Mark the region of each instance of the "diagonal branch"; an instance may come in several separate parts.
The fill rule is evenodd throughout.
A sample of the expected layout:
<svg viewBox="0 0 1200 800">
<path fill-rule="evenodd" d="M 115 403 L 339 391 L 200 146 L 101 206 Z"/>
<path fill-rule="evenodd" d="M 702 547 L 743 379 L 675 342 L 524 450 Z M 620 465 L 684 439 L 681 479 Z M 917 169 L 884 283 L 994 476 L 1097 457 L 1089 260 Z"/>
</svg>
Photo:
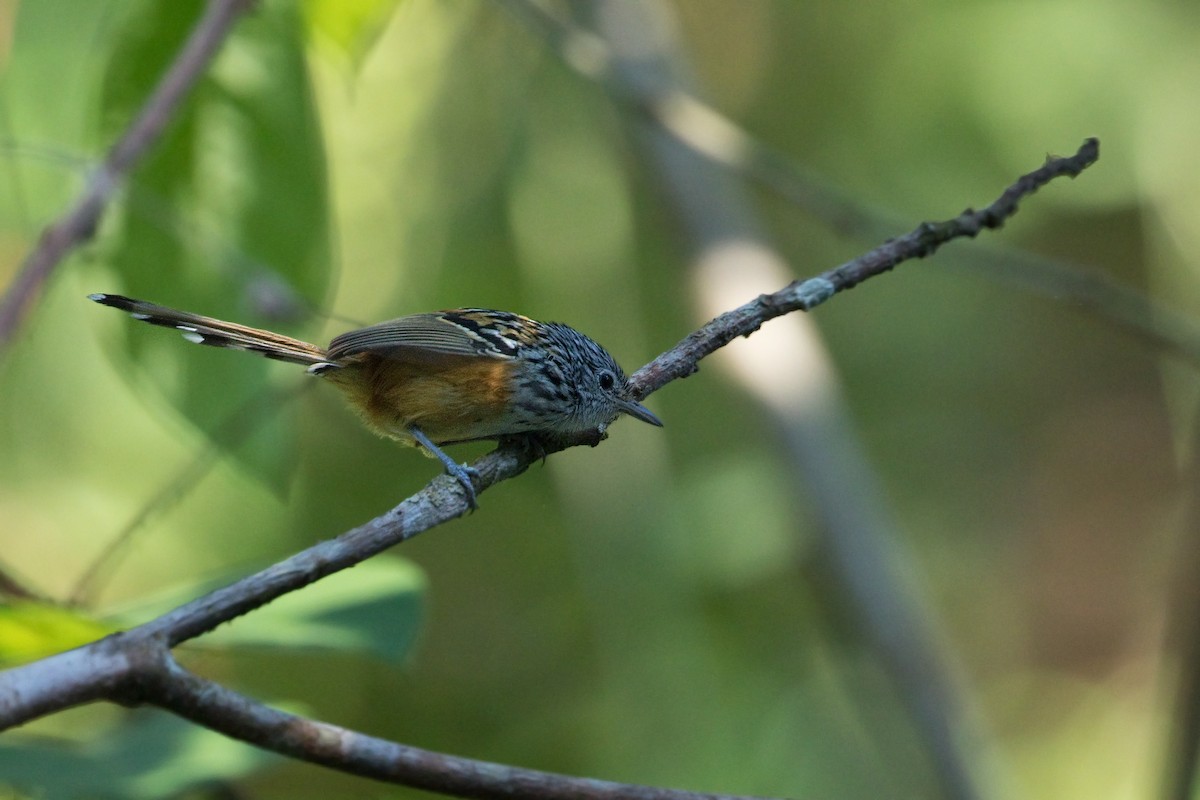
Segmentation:
<svg viewBox="0 0 1200 800">
<path fill-rule="evenodd" d="M 195 25 L 190 36 L 132 123 L 110 149 L 104 161 L 91 176 L 85 189 L 72 207 L 43 231 L 36 246 L 26 257 L 16 278 L 0 301 L 0 352 L 10 343 L 42 288 L 66 254 L 93 238 L 106 207 L 123 179 L 146 152 L 155 144 L 187 95 L 208 66 L 238 19 L 253 7 L 255 0 L 209 0 L 207 8 Z"/>
<path fill-rule="evenodd" d="M 408 785 L 431 787 L 445 779 L 442 790 L 470 797 L 512 796 L 525 786 L 533 796 L 685 798 L 693 795 L 528 772 L 413 750 L 353 732 L 275 712 L 184 671 L 173 663 L 170 648 L 289 593 L 466 513 L 468 509 L 456 480 L 442 475 L 417 494 L 377 518 L 135 628 L 67 652 L 0 673 L 0 731 L 85 702 L 152 703 L 252 743 L 344 771 Z M 909 260 L 927 255 L 946 242 L 998 227 L 1017 210 L 1019 202 L 1056 177 L 1077 175 L 1098 158 L 1098 144 L 1089 139 L 1073 157 L 1049 159 L 1044 166 L 1019 179 L 994 202 L 979 212 L 968 210 L 950 221 L 922 224 L 909 234 L 816 277 L 790 285 L 718 317 L 639 370 L 631 380 L 643 396 L 696 371 L 699 361 L 737 337 L 752 334 L 766 321 L 792 311 L 809 310 L 837 293 Z M 515 443 L 505 443 L 472 464 L 479 474 L 478 493 L 523 471 L 542 455 Z M 586 441 L 545 442 L 545 453 L 600 440 L 599 433 Z M 566 781 L 541 794 L 526 780 Z M 403 752 L 413 761 L 402 770 L 396 765 Z"/>
<path fill-rule="evenodd" d="M 268 707 L 184 669 L 166 654 L 155 680 L 145 683 L 143 700 L 222 733 L 275 752 L 364 777 L 458 797 L 539 800 L 568 797 L 595 800 L 735 800 L 727 796 L 573 777 L 440 753 L 380 739 L 334 725 L 307 719 Z"/>
<path fill-rule="evenodd" d="M 955 218 L 941 222 L 924 222 L 906 235 L 893 239 L 857 258 L 809 279 L 794 282 L 775 293 L 761 296 L 716 318 L 640 369 L 631 378 L 631 383 L 645 396 L 671 381 L 695 373 L 699 361 L 738 337 L 749 336 L 766 321 L 794 311 L 809 311 L 838 293 L 894 268 L 904 261 L 929 256 L 947 242 L 964 237 L 973 238 L 984 229 L 996 229 L 1017 212 L 1020 202 L 1054 179 L 1064 176 L 1074 178 L 1099 158 L 1099 141 L 1090 137 L 1071 157 L 1050 157 L 1043 166 L 1019 178 L 994 201 L 979 212 L 968 208 Z"/>
</svg>

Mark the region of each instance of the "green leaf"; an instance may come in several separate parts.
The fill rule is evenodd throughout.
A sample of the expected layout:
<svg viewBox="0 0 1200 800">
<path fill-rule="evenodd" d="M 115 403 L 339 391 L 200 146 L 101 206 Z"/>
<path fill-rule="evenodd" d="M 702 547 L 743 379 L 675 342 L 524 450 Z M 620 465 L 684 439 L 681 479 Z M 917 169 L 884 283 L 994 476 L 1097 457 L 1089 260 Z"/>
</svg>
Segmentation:
<svg viewBox="0 0 1200 800">
<path fill-rule="evenodd" d="M 144 711 L 129 715 L 127 723 L 100 733 L 81 745 L 44 739 L 23 741 L 10 735 L 0 747 L 0 774 L 5 785 L 45 798 L 118 797 L 134 800 L 169 797 L 194 788 L 247 777 L 281 760 L 276 756 L 165 713 Z"/>
<path fill-rule="evenodd" d="M 132 175 L 125 212 L 113 221 L 107 254 L 127 294 L 302 337 L 307 310 L 319 306 L 329 279 L 328 209 L 324 153 L 305 60 L 299 14 L 290 4 L 267 3 L 241 21 L 160 141 Z M 268 362 L 236 353 L 198 350 L 163 332 L 129 326 L 130 356 L 152 368 L 147 371 L 172 404 L 243 466 L 277 489 L 286 485 L 293 462 L 291 430 L 277 410 L 247 420 L 244 405 L 266 395 L 272 371 Z M 203 3 L 187 0 L 173 3 L 136 2 L 119 33 L 105 81 L 100 110 L 112 137 L 136 114 L 199 15 Z M 232 427 L 255 434 L 221 435 Z"/>
<path fill-rule="evenodd" d="M 313 40 L 333 50 L 336 55 L 349 62 L 356 70 L 383 31 L 388 20 L 399 5 L 401 0 L 304 0 L 302 7 L 304 18 Z"/>
<path fill-rule="evenodd" d="M 0 665 L 10 666 L 31 661 L 82 645 L 114 632 L 116 628 L 98 621 L 76 611 L 59 606 L 31 601 L 10 601 L 0 604 Z"/>
<path fill-rule="evenodd" d="M 366 653 L 395 663 L 405 658 L 420 628 L 425 579 L 419 567 L 402 558 L 377 556 L 353 568 L 336 573 L 298 591 L 290 593 L 215 630 L 193 643 L 198 646 L 231 648 L 262 647 Z M 132 626 L 230 581 L 224 578 L 201 587 L 190 586 L 121 614 L 114 620 Z"/>
<path fill-rule="evenodd" d="M 263 608 L 239 618 L 204 637 L 203 644 L 233 647 L 276 647 L 366 652 L 392 662 L 401 661 L 414 643 L 422 615 L 422 599 L 425 588 L 424 575 L 416 565 L 404 559 L 376 557 L 352 569 L 342 571 L 304 589 L 285 596 Z"/>
</svg>

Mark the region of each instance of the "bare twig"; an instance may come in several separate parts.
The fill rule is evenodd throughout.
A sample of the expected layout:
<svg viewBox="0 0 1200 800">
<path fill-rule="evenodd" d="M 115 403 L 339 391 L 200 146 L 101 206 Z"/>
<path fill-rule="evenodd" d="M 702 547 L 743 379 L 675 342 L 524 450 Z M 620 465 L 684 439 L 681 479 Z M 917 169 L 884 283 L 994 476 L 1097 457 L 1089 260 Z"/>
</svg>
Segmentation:
<svg viewBox="0 0 1200 800">
<path fill-rule="evenodd" d="M 39 292 L 56 267 L 67 254 L 93 237 L 106 207 L 123 179 L 137 162 L 156 142 L 193 86 L 207 67 L 237 20 L 254 5 L 254 0 L 209 0 L 207 8 L 194 27 L 190 36 L 131 125 L 110 149 L 104 161 L 90 177 L 84 191 L 71 208 L 43 231 L 36 246 L 26 257 L 16 278 L 0 301 L 0 351 L 11 342 Z"/>
<path fill-rule="evenodd" d="M 169 649 L 286 594 L 357 563 L 468 511 L 456 479 L 440 476 L 418 493 L 382 516 L 135 628 L 76 649 L 0 673 L 0 731 L 78 704 L 100 700 L 156 704 L 246 741 L 341 770 L 410 785 L 432 786 L 444 780 L 443 789 L 474 797 L 511 796 L 533 776 L 550 782 L 558 796 L 571 793 L 584 797 L 687 797 L 655 790 L 526 772 L 466 760 L 456 761 L 422 751 L 404 750 L 411 762 L 403 769 L 392 761 L 399 757 L 398 745 L 275 712 L 181 670 L 171 659 Z M 1096 144 L 1090 141 L 1071 159 L 1051 159 L 1045 166 L 1018 181 L 1000 199 L 981 212 L 968 211 L 948 222 L 922 225 L 912 233 L 818 277 L 764 296 L 717 318 L 637 372 L 634 379 L 642 395 L 695 371 L 698 361 L 735 337 L 751 334 L 766 321 L 789 311 L 811 309 L 837 292 L 912 258 L 921 257 L 952 238 L 974 235 L 984 228 L 997 227 L 1015 211 L 1019 201 L 1056 176 L 1077 174 L 1096 158 Z M 522 472 L 541 455 L 515 443 L 506 443 L 472 464 L 479 474 L 477 493 Z M 544 442 L 548 454 L 579 443 L 596 444 L 595 437 L 580 441 Z"/>
<path fill-rule="evenodd" d="M 644 397 L 671 381 L 693 373 L 699 360 L 739 337 L 750 335 L 769 320 L 797 310 L 808 311 L 825 302 L 835 294 L 892 269 L 904 261 L 929 256 L 947 242 L 964 237 L 972 238 L 985 229 L 996 229 L 1017 212 L 1020 201 L 1056 178 L 1077 176 L 1099 158 L 1099 141 L 1092 138 L 1086 140 L 1075 154 L 1069 157 L 1050 157 L 1043 166 L 1021 177 L 993 202 L 978 212 L 969 208 L 953 219 L 934 223 L 924 222 L 908 234 L 887 242 L 859 257 L 811 278 L 795 282 L 774 293 L 761 296 L 713 320 L 637 371 L 630 379 Z"/>
<path fill-rule="evenodd" d="M 141 699 L 220 732 L 272 751 L 360 776 L 459 797 L 541 800 L 569 797 L 586 800 L 720 800 L 726 796 L 579 778 L 429 751 L 372 737 L 361 733 L 272 709 L 183 669 L 163 650 L 164 659 L 153 680 L 142 683 Z"/>
</svg>

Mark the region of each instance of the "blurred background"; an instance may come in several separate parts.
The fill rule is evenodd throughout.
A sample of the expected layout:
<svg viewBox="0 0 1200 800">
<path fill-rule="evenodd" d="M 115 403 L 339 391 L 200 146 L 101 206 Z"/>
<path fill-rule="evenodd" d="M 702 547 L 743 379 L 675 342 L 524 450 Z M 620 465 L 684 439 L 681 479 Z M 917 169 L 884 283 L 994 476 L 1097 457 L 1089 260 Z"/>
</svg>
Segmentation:
<svg viewBox="0 0 1200 800">
<path fill-rule="evenodd" d="M 1169 771 L 1171 731 L 1183 714 L 1168 603 L 1191 557 L 1187 474 L 1197 398 L 1194 361 L 1151 345 L 1039 280 L 1039 263 L 1141 290 L 1185 317 L 1200 308 L 1200 5 L 1162 0 L 917 1 L 878 6 L 778 0 L 684 0 L 654 7 L 684 56 L 697 94 L 789 160 L 811 185 L 835 189 L 892 234 L 990 202 L 1019 175 L 1097 135 L 1103 158 L 1079 179 L 1050 184 L 1000 232 L 961 242 L 836 297 L 812 315 L 877 487 L 845 486 L 844 504 L 878 504 L 890 524 L 893 571 L 928 618 L 975 738 L 969 768 L 990 797 L 1157 797 Z M 125 626 L 374 517 L 425 485 L 438 464 L 366 432 L 334 393 L 287 365 L 200 347 L 86 301 L 88 292 L 120 292 L 321 342 L 350 327 L 435 308 L 482 305 L 568 323 L 596 338 L 631 372 L 704 322 L 692 240 L 630 104 L 564 66 L 548 38 L 509 5 L 470 0 L 266 0 L 238 25 L 206 78 L 111 206 L 95 239 L 61 264 L 23 329 L 0 356 L 0 570 L 42 600 L 78 600 L 75 611 L 12 595 L 0 616 L 0 656 L 15 664 Z M 619 421 L 601 447 L 568 450 L 480 497 L 482 509 L 283 602 L 180 649 L 186 664 L 259 699 L 384 738 L 477 758 L 607 779 L 714 792 L 848 798 L 939 796 L 938 770 L 900 687 L 843 599 L 842 580 L 821 555 L 823 513 L 795 475 L 775 422 L 724 367 L 756 348 L 754 336 L 647 399 L 665 429 Z M 45 226 L 73 201 L 107 147 L 129 122 L 204 6 L 199 0 L 0 0 L 0 285 L 8 285 Z M 272 757 L 148 712 L 96 706 L 47 719 L 0 738 L 0 776 L 17 796 L 425 797 Z M 880 243 L 878 228 L 844 227 L 752 181 L 744 181 L 758 223 L 796 279 L 820 273 Z M 811 365 L 779 360 L 779 380 L 806 382 Z M 94 569 L 123 530 L 128 545 Z M 462 460 L 487 451 L 483 443 L 452 450 Z"/>
</svg>

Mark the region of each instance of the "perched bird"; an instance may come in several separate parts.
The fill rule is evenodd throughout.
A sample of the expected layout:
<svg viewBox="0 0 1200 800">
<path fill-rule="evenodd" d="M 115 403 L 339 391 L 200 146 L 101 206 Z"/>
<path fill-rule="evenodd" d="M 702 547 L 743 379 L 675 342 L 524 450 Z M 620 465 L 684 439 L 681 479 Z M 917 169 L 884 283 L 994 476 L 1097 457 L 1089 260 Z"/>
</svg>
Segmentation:
<svg viewBox="0 0 1200 800">
<path fill-rule="evenodd" d="M 522 435 L 568 436 L 594 430 L 601 432 L 622 413 L 661 428 L 661 421 L 633 397 L 625 375 L 611 355 L 595 341 L 565 324 L 541 322 L 510 312 L 471 307 L 411 315 L 340 334 L 325 348 L 275 333 L 113 294 L 91 294 L 89 299 L 130 313 L 137 320 L 182 331 L 185 339 L 198 344 L 255 352 L 269 358 L 305 365 L 309 373 L 326 379 L 341 390 L 370 429 L 437 457 L 462 486 L 469 506 L 476 507 L 473 470 L 452 460 L 438 445 Z"/>
</svg>

